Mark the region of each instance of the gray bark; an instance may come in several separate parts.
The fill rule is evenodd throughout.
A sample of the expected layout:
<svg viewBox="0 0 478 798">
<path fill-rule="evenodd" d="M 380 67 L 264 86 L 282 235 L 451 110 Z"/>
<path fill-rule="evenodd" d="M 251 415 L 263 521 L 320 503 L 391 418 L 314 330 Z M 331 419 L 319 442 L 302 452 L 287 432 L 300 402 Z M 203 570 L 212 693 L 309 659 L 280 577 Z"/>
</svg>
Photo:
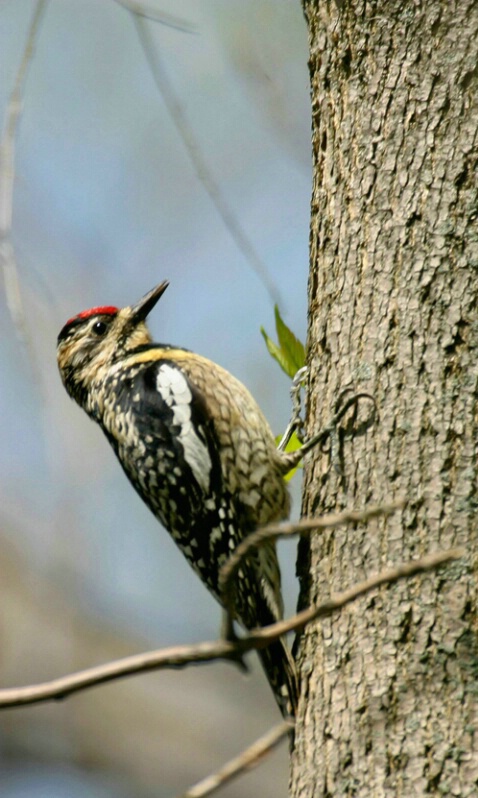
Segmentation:
<svg viewBox="0 0 478 798">
<path fill-rule="evenodd" d="M 478 311 L 478 151 L 478 5 L 474 2 L 306 0 L 304 7 L 309 27 L 314 169 L 311 232 L 310 319 L 308 341 L 310 381 L 308 434 L 326 424 L 341 390 L 348 387 L 372 393 L 377 403 L 377 424 L 343 441 L 343 477 L 335 471 L 326 455 L 318 453 L 306 463 L 303 514 L 308 515 L 407 497 L 409 506 L 387 521 L 322 534 L 300 545 L 301 605 L 317 602 L 383 568 L 440 549 L 462 544 L 468 555 L 458 565 L 375 592 L 331 619 L 309 627 L 298 644 L 302 689 L 292 766 L 291 795 L 305 797 L 478 795 L 477 596 L 472 566 L 477 554 Z"/>
</svg>

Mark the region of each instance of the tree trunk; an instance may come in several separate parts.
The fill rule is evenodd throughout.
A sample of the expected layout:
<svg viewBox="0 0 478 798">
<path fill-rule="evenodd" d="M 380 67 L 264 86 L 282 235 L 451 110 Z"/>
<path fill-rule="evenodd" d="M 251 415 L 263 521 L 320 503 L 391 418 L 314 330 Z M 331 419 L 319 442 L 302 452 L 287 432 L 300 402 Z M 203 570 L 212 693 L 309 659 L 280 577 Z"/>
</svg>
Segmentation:
<svg viewBox="0 0 478 798">
<path fill-rule="evenodd" d="M 378 404 L 375 425 L 344 437 L 341 475 L 323 452 L 309 459 L 305 470 L 304 516 L 407 497 L 408 506 L 388 520 L 318 535 L 300 546 L 301 605 L 312 604 L 389 566 L 440 549 L 462 544 L 468 553 L 464 559 L 435 573 L 375 591 L 330 619 L 308 627 L 298 645 L 302 687 L 292 771 L 292 796 L 310 797 L 478 795 L 478 647 L 476 633 L 476 588 L 470 568 L 477 550 L 478 304 L 478 185 L 477 181 L 478 73 L 478 3 L 441 0 L 364 2 L 359 0 L 305 0 L 304 7 L 309 27 L 313 131 L 314 180 L 312 204 L 309 351 L 310 380 L 308 434 L 325 425 L 343 388 L 371 393 Z"/>
</svg>

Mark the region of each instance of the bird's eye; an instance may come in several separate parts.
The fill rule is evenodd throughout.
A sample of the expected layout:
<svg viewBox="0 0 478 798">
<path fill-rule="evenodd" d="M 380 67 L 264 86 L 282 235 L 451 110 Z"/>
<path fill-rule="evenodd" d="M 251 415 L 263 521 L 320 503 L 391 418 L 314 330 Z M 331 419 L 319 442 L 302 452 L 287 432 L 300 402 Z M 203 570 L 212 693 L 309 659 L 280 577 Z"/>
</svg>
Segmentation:
<svg viewBox="0 0 478 798">
<path fill-rule="evenodd" d="M 98 321 L 93 324 L 92 328 L 92 332 L 99 336 L 103 336 L 107 331 L 108 328 L 106 323 L 102 321 Z"/>
</svg>

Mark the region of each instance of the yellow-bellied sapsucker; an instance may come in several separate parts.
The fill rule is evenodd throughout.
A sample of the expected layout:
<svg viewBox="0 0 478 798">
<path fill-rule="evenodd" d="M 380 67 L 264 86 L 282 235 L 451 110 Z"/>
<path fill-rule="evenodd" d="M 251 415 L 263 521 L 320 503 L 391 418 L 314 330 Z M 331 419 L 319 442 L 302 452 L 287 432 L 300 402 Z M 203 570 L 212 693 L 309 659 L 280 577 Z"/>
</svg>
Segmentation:
<svg viewBox="0 0 478 798">
<path fill-rule="evenodd" d="M 203 357 L 173 346 L 154 343 L 144 321 L 169 284 L 164 281 L 133 306 L 120 309 L 108 306 L 90 309 L 69 320 L 58 335 L 58 362 L 62 380 L 70 396 L 101 426 L 134 488 L 171 535 L 207 587 L 220 600 L 219 571 L 241 540 L 260 526 L 286 518 L 289 512 L 289 498 L 284 475 L 300 461 L 305 449 L 290 454 L 278 451 L 267 421 L 247 389 L 227 371 Z M 268 625 L 282 618 L 280 574 L 274 543 L 270 543 L 242 563 L 234 588 L 235 616 L 248 629 Z M 286 643 L 281 640 L 258 652 L 281 710 L 286 715 L 294 714 L 297 696 L 297 676 L 294 662 Z"/>
</svg>

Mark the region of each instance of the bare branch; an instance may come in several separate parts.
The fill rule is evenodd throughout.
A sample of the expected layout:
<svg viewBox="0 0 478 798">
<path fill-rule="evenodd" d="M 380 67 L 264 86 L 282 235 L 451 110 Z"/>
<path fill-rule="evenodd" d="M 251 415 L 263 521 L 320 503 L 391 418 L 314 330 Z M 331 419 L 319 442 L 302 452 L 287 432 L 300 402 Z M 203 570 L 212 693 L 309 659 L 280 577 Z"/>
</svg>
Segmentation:
<svg viewBox="0 0 478 798">
<path fill-rule="evenodd" d="M 74 693 L 117 679 L 139 673 L 167 668 L 180 668 L 193 664 L 199 664 L 216 660 L 240 661 L 243 654 L 250 650 L 263 648 L 288 632 L 300 630 L 310 621 L 332 614 L 357 598 L 384 584 L 390 584 L 436 568 L 464 556 L 463 549 L 454 549 L 443 552 L 438 552 L 384 571 L 358 584 L 344 592 L 333 595 L 329 600 L 317 606 L 309 608 L 285 620 L 261 629 L 254 630 L 249 634 L 233 642 L 221 640 L 188 646 L 179 646 L 135 655 L 36 685 L 0 690 L 0 708 L 9 708 L 53 700 L 61 700 Z"/>
<path fill-rule="evenodd" d="M 251 552 L 271 541 L 276 540 L 281 537 L 289 537 L 297 535 L 303 535 L 334 528 L 343 525 L 363 523 L 374 518 L 389 516 L 406 504 L 403 500 L 388 504 L 373 506 L 363 510 L 349 510 L 316 518 L 304 518 L 295 523 L 283 522 L 268 525 L 253 532 L 238 545 L 221 570 L 219 581 L 222 599 L 231 618 L 234 614 L 233 579 L 241 564 Z"/>
<path fill-rule="evenodd" d="M 198 177 L 232 238 L 249 265 L 259 278 L 274 303 L 279 305 L 281 301 L 279 293 L 268 271 L 267 267 L 258 254 L 227 201 L 219 185 L 214 178 L 204 156 L 164 67 L 147 22 L 138 12 L 131 11 L 144 54 L 150 69 L 154 81 L 162 97 L 171 118 L 177 130 Z"/>
<path fill-rule="evenodd" d="M 293 723 L 285 721 L 274 727 L 258 739 L 250 746 L 228 762 L 216 772 L 198 783 L 182 794 L 179 798 L 203 798 L 210 795 L 245 771 L 251 769 L 259 764 L 265 756 L 273 750 L 289 733 L 293 727 Z"/>
<path fill-rule="evenodd" d="M 0 262 L 3 273 L 7 305 L 20 341 L 27 350 L 31 363 L 36 371 L 36 360 L 31 351 L 32 346 L 25 319 L 17 267 L 11 236 L 12 224 L 13 193 L 15 172 L 15 138 L 22 109 L 22 97 L 28 69 L 33 55 L 35 42 L 47 0 L 39 0 L 36 5 L 28 33 L 26 45 L 7 107 L 3 133 L 0 145 Z"/>
</svg>

